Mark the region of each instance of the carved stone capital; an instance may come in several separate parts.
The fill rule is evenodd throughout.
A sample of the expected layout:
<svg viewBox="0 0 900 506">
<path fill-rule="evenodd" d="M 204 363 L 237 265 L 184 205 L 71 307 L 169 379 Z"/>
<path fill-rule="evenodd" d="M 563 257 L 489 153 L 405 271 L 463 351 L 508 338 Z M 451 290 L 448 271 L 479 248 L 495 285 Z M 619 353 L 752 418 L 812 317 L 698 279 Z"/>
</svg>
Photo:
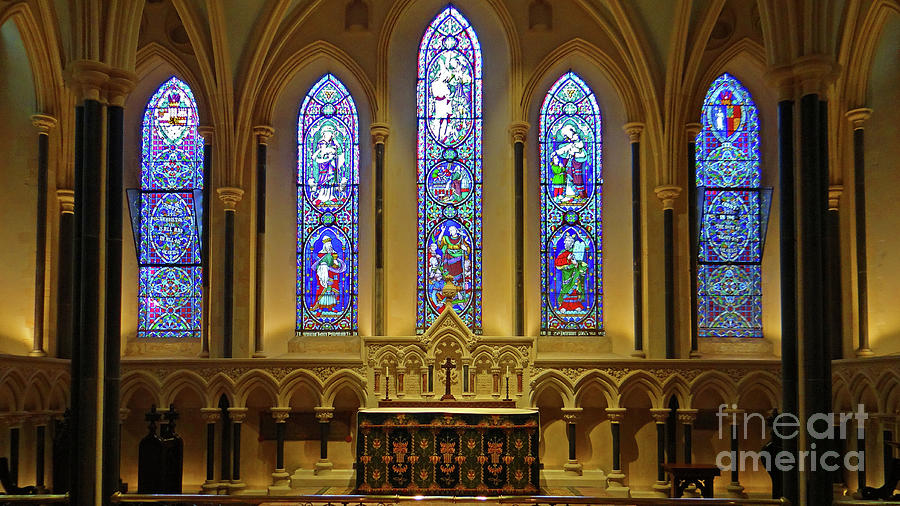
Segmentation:
<svg viewBox="0 0 900 506">
<path fill-rule="evenodd" d="M 780 65 L 778 66 L 770 67 L 764 76 L 769 86 L 777 90 L 778 101 L 794 100 L 794 79 L 793 70 L 791 65 Z"/>
<path fill-rule="evenodd" d="M 387 138 L 389 134 L 389 127 L 387 123 L 371 123 L 370 129 L 372 140 L 373 145 L 381 144 L 385 144 Z"/>
<path fill-rule="evenodd" d="M 623 127 L 623 129 L 626 133 L 629 139 L 629 143 L 635 143 L 640 142 L 642 132 L 645 126 L 643 122 L 627 122 Z"/>
<path fill-rule="evenodd" d="M 136 87 L 137 77 L 133 72 L 126 71 L 121 69 L 111 68 L 109 71 L 109 80 L 106 87 L 107 91 L 107 97 L 109 105 L 123 107 L 126 99 L 131 92 Z"/>
<path fill-rule="evenodd" d="M 56 193 L 60 208 L 60 214 L 74 214 L 74 191 L 70 189 L 58 189 Z"/>
<path fill-rule="evenodd" d="M 664 424 L 667 420 L 670 414 L 671 409 L 665 408 L 654 408 L 650 409 L 651 416 L 656 424 Z"/>
<path fill-rule="evenodd" d="M 509 130 L 513 143 L 525 143 L 526 141 L 528 132 L 530 128 L 530 124 L 526 122 L 520 121 L 511 123 Z"/>
<path fill-rule="evenodd" d="M 605 412 L 608 418 L 611 422 L 618 423 L 622 422 L 626 413 L 627 409 L 619 407 L 621 408 L 605 408 Z"/>
<path fill-rule="evenodd" d="M 839 75 L 840 67 L 830 56 L 822 54 L 805 55 L 795 60 L 793 67 L 793 73 L 801 95 L 815 94 L 824 95 L 827 87 Z"/>
<path fill-rule="evenodd" d="M 242 189 L 235 187 L 221 187 L 216 189 L 219 198 L 224 204 L 226 211 L 235 211 L 237 205 L 242 198 L 244 192 Z"/>
<path fill-rule="evenodd" d="M 698 409 L 679 409 L 676 411 L 676 415 L 678 422 L 684 425 L 692 425 L 695 421 L 697 417 L 698 413 Z"/>
<path fill-rule="evenodd" d="M 221 408 L 201 408 L 200 412 L 202 417 L 207 424 L 216 423 L 220 419 L 221 415 Z"/>
<path fill-rule="evenodd" d="M 323 407 L 319 406 L 314 408 L 316 417 L 320 423 L 329 423 L 333 419 L 334 413 L 334 407 Z"/>
<path fill-rule="evenodd" d="M 7 412 L 0 416 L 0 417 L 7 426 L 9 428 L 21 428 L 25 421 L 29 418 L 29 413 L 21 411 L 15 412 Z"/>
<path fill-rule="evenodd" d="M 583 408 L 561 408 L 562 415 L 564 420 L 568 423 L 576 423 L 579 417 L 583 411 Z"/>
<path fill-rule="evenodd" d="M 101 92 L 109 78 L 109 70 L 108 66 L 97 61 L 89 60 L 79 60 L 71 63 L 66 73 L 68 85 L 79 99 L 79 101 L 88 100 L 92 100 L 101 101 Z"/>
<path fill-rule="evenodd" d="M 269 409 L 276 423 L 286 423 L 287 418 L 288 419 L 291 412 L 291 407 L 273 407 Z"/>
<path fill-rule="evenodd" d="M 850 122 L 854 130 L 864 129 L 864 123 L 870 118 L 873 111 L 869 108 L 857 108 L 846 111 L 845 116 Z"/>
<path fill-rule="evenodd" d="M 672 185 L 663 185 L 655 188 L 656 197 L 662 202 L 663 209 L 674 209 L 674 203 L 678 198 L 683 190 L 680 187 Z"/>
<path fill-rule="evenodd" d="M 202 125 L 198 127 L 198 132 L 201 137 L 203 137 L 205 144 L 213 144 L 214 128 L 209 125 Z"/>
<path fill-rule="evenodd" d="M 691 122 L 685 124 L 685 130 L 687 138 L 687 142 L 691 143 L 695 142 L 697 137 L 702 129 L 701 123 L 697 122 Z"/>
<path fill-rule="evenodd" d="M 256 137 L 259 144 L 267 144 L 269 138 L 273 136 L 275 131 L 273 127 L 266 125 L 258 125 L 253 127 L 253 133 Z"/>
<path fill-rule="evenodd" d="M 58 122 L 56 118 L 52 116 L 43 114 L 35 114 L 31 116 L 32 123 L 37 129 L 39 134 L 48 135 L 50 131 L 57 126 Z"/>
<path fill-rule="evenodd" d="M 843 190 L 843 185 L 831 185 L 828 189 L 828 210 L 834 211 L 839 209 L 840 200 Z"/>
<path fill-rule="evenodd" d="M 50 412 L 45 411 L 43 412 L 38 412 L 29 414 L 29 419 L 34 426 L 47 426 L 49 423 L 52 417 Z"/>
<path fill-rule="evenodd" d="M 227 409 L 229 417 L 232 423 L 243 423 L 247 417 L 248 408 L 244 407 L 229 407 Z"/>
</svg>

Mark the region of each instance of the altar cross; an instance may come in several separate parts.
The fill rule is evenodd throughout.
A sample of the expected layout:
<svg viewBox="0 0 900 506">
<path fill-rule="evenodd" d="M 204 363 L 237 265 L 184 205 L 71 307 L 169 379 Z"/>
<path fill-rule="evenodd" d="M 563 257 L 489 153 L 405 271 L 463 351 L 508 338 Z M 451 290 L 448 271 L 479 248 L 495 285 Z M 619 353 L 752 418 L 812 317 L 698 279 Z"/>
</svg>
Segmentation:
<svg viewBox="0 0 900 506">
<path fill-rule="evenodd" d="M 451 370 L 455 369 L 456 364 L 455 364 L 448 355 L 445 362 L 440 367 L 445 370 L 445 394 L 441 397 L 440 401 L 447 400 L 455 400 L 455 397 L 451 393 Z"/>
</svg>

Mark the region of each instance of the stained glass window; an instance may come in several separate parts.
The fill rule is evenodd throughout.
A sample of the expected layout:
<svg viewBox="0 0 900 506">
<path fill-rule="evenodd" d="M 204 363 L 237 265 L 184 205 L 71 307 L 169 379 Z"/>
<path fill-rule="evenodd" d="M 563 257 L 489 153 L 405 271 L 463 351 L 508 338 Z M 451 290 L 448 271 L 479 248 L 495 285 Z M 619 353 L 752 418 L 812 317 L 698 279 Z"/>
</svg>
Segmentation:
<svg viewBox="0 0 900 506">
<path fill-rule="evenodd" d="M 199 338 L 202 319 L 202 278 L 199 224 L 201 209 L 200 195 L 203 185 L 203 140 L 198 133 L 199 118 L 195 99 L 188 85 L 176 77 L 172 77 L 160 86 L 147 104 L 143 120 L 141 185 L 139 199 L 139 336 L 159 338 Z"/>
<path fill-rule="evenodd" d="M 358 168 L 359 158 L 357 109 L 351 95 L 338 78 L 331 74 L 326 74 L 312 86 L 300 109 L 298 124 L 297 207 L 297 334 L 338 335 L 355 334 L 357 330 L 358 263 L 357 258 L 358 230 Z"/>
<path fill-rule="evenodd" d="M 417 332 L 424 332 L 445 306 L 443 286 L 449 282 L 458 289 L 451 303 L 454 309 L 474 332 L 481 331 L 482 153 L 482 56 L 477 36 L 470 24 L 452 4 L 436 16 L 423 35 L 418 55 L 417 104 L 418 127 L 417 156 L 418 248 L 418 295 Z"/>
<path fill-rule="evenodd" d="M 569 71 L 560 77 L 547 93 L 540 112 L 541 198 L 541 217 L 542 335 L 596 335 L 602 332 L 602 224 L 601 219 L 602 171 L 601 116 L 594 94 L 584 81 L 574 72 Z"/>
<path fill-rule="evenodd" d="M 759 124 L 756 107 L 748 90 L 734 77 L 726 73 L 717 78 L 710 87 L 705 97 L 701 114 L 702 129 L 696 140 L 696 178 L 699 215 L 698 286 L 698 336 L 703 337 L 762 337 L 762 311 L 761 262 L 764 233 L 764 216 L 767 205 L 764 189 L 760 188 Z"/>
</svg>

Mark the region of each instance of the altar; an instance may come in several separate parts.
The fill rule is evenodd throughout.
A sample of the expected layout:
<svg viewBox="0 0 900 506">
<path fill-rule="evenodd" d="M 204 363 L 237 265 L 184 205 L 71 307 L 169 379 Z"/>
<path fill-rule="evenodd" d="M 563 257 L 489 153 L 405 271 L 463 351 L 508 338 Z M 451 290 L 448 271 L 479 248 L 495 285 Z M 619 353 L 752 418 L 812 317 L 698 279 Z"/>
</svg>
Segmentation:
<svg viewBox="0 0 900 506">
<path fill-rule="evenodd" d="M 537 409 L 458 407 L 390 407 L 361 409 L 357 418 L 356 492 L 361 494 L 444 495 L 480 495 L 535 494 L 539 492 L 539 417 Z"/>
</svg>

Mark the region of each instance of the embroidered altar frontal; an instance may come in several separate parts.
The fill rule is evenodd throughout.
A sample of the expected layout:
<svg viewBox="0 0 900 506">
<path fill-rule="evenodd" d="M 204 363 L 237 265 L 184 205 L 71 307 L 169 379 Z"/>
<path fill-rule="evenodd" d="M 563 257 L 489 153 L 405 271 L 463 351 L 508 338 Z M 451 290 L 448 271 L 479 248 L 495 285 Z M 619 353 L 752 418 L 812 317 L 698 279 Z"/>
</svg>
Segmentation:
<svg viewBox="0 0 900 506">
<path fill-rule="evenodd" d="M 530 409 L 426 408 L 380 409 L 363 409 L 358 412 L 357 463 L 357 494 L 489 495 L 534 494 L 539 492 L 539 411 Z"/>
</svg>

